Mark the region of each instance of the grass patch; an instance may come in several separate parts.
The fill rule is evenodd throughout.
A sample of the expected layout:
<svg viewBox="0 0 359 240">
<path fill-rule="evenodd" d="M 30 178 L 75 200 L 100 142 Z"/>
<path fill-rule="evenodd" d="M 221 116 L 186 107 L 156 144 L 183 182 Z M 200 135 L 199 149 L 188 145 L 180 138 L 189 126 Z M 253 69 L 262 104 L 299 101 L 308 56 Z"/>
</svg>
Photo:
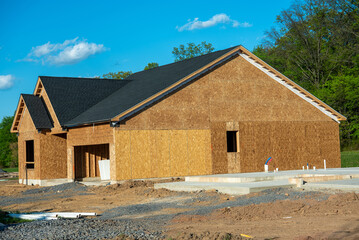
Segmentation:
<svg viewBox="0 0 359 240">
<path fill-rule="evenodd" d="M 7 172 L 18 172 L 18 168 L 3 168 L 2 170 L 6 171 Z"/>
<path fill-rule="evenodd" d="M 351 167 L 359 167 L 359 151 L 344 151 L 342 152 L 341 153 L 341 166 L 342 168 Z"/>
<path fill-rule="evenodd" d="M 1 210 L 0 211 L 0 223 L 7 224 L 12 224 L 26 222 L 31 222 L 31 220 L 27 220 L 16 218 L 14 218 L 8 215 L 8 213 Z"/>
</svg>

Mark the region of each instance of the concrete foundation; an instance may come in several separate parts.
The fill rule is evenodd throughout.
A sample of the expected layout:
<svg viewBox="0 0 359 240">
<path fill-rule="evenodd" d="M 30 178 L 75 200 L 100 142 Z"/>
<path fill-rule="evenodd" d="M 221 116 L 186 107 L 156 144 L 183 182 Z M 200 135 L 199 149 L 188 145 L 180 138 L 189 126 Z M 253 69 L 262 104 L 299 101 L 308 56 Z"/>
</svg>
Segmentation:
<svg viewBox="0 0 359 240">
<path fill-rule="evenodd" d="M 73 181 L 72 179 L 63 178 L 61 179 L 51 179 L 47 180 L 31 179 L 19 179 L 19 183 L 22 184 L 32 185 L 47 186 L 52 186 L 66 183 L 70 182 L 74 182 Z"/>
<path fill-rule="evenodd" d="M 359 168 L 331 168 L 333 169 L 304 170 L 300 170 L 273 172 L 262 172 L 235 174 L 223 174 L 199 176 L 191 176 L 185 178 L 185 182 L 163 183 L 155 184 L 155 189 L 164 188 L 174 191 L 188 191 L 211 190 L 215 190 L 222 193 L 237 195 L 246 194 L 272 188 L 293 186 L 317 189 L 322 188 L 359 191 Z"/>
</svg>

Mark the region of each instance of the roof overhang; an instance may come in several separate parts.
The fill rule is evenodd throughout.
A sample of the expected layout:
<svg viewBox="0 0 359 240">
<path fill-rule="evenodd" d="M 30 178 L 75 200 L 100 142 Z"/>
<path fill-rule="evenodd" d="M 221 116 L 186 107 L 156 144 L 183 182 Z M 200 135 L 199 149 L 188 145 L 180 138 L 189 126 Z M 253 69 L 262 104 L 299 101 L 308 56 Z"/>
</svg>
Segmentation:
<svg viewBox="0 0 359 240">
<path fill-rule="evenodd" d="M 20 97 L 15 114 L 15 115 L 10 131 L 12 133 L 18 133 L 19 131 L 19 126 L 22 115 L 26 107 L 24 100 L 20 94 Z"/>
</svg>

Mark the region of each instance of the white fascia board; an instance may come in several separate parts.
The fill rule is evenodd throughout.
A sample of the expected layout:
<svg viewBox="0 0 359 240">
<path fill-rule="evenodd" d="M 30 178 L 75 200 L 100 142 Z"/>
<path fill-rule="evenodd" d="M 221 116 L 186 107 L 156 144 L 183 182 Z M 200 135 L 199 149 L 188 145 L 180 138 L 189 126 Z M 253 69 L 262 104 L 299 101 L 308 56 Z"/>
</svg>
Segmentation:
<svg viewBox="0 0 359 240">
<path fill-rule="evenodd" d="M 287 81 L 277 76 L 271 71 L 264 67 L 246 54 L 242 53 L 239 53 L 240 56 L 253 65 L 270 77 L 277 82 L 284 86 L 291 91 L 312 105 L 325 114 L 338 123 L 340 123 L 340 122 L 337 117 L 324 107 L 318 103 L 314 101 L 316 101 L 316 100 L 308 96 L 304 93 L 297 89 L 295 85 L 290 85 L 292 84 L 287 83 Z"/>
</svg>

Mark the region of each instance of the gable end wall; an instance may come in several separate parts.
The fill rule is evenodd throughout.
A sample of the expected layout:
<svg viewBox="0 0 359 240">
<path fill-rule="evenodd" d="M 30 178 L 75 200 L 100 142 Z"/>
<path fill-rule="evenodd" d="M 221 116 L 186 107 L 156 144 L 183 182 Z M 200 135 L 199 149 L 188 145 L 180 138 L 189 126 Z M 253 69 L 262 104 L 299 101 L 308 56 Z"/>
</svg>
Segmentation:
<svg viewBox="0 0 359 240">
<path fill-rule="evenodd" d="M 118 129 L 123 130 L 199 130 L 210 129 L 211 135 L 212 173 L 262 171 L 265 160 L 272 155 L 277 157 L 277 167 L 284 169 L 297 169 L 305 160 L 317 165 L 327 156 L 327 164 L 334 167 L 340 166 L 340 157 L 338 124 L 319 110 L 274 80 L 241 57 L 237 57 L 224 64 L 178 91 L 173 93 L 152 106 L 123 122 Z M 226 149 L 226 138 L 227 124 L 233 122 L 239 126 L 240 152 L 229 156 Z M 305 137 L 296 138 L 298 132 L 311 131 L 313 136 L 308 133 Z M 260 128 L 261 134 L 250 136 L 254 130 L 258 132 Z M 266 147 L 260 150 L 263 142 Z M 122 141 L 119 137 L 116 141 Z M 294 147 L 299 144 L 299 148 Z"/>
</svg>

